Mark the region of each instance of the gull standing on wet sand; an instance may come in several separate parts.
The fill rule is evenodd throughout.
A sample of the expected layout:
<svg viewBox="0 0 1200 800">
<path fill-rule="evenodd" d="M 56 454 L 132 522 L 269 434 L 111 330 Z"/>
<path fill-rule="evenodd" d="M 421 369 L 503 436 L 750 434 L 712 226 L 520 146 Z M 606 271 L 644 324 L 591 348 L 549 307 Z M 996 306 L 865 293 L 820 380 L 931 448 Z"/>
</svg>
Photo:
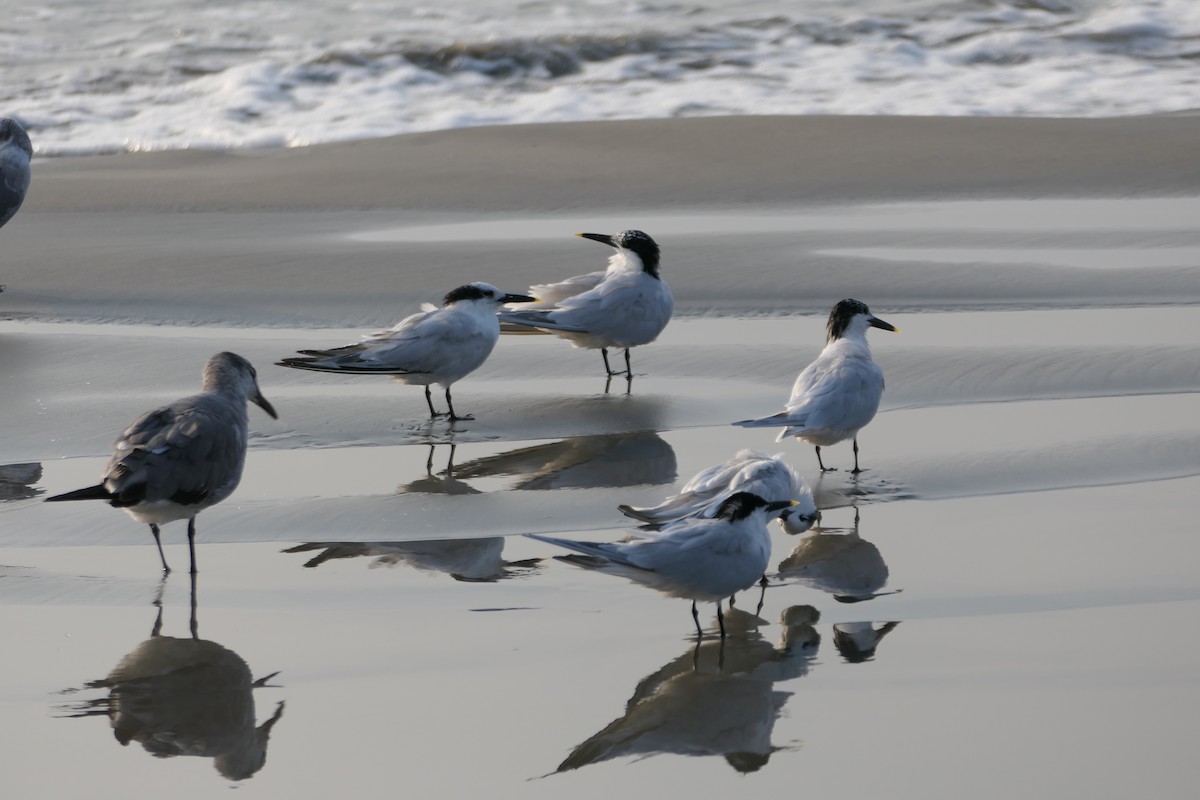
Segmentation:
<svg viewBox="0 0 1200 800">
<path fill-rule="evenodd" d="M 710 467 L 691 478 L 677 494 L 652 507 L 635 507 L 623 504 L 617 508 L 627 516 L 656 527 L 686 517 L 714 518 L 725 498 L 739 491 L 751 492 L 762 497 L 789 498 L 796 502 L 780 516 L 780 523 L 786 532 L 793 535 L 805 532 L 820 518 L 811 491 L 804 480 L 783 458 L 783 453 L 772 456 L 750 449 L 742 449 L 726 462 Z"/>
<path fill-rule="evenodd" d="M 506 294 L 490 284 L 476 282 L 454 289 L 446 295 L 440 308 L 425 304 L 422 311 L 407 317 L 392 328 L 364 337 L 362 342 L 328 350 L 301 350 L 302 357 L 285 358 L 276 365 L 306 370 L 347 374 L 389 375 L 399 382 L 424 386 L 427 403 L 432 420 L 443 415 L 435 411 L 429 386 L 435 383 L 443 387 L 450 421 L 474 419 L 471 415 L 458 416 L 452 406 L 451 385 L 481 366 L 491 353 L 499 337 L 500 327 L 496 312 L 501 304 L 531 302 L 533 298 L 522 295 Z"/>
<path fill-rule="evenodd" d="M 615 247 L 606 270 L 573 277 L 557 283 L 531 286 L 529 292 L 538 300 L 536 305 L 518 309 L 503 309 L 500 316 L 508 333 L 536 331 L 551 333 L 568 340 L 577 348 L 600 349 L 608 376 L 623 374 L 632 380 L 629 348 L 653 342 L 667 325 L 673 312 L 673 295 L 660 273 L 660 250 L 654 240 L 642 231 L 627 230 L 614 235 L 583 233 L 576 235 Z M 623 373 L 612 371 L 608 357 L 609 347 L 623 348 L 626 368 Z"/>
<path fill-rule="evenodd" d="M 873 419 L 878 409 L 884 387 L 884 377 L 881 369 L 872 359 L 866 335 L 869 328 L 874 327 L 895 332 L 898 328 L 872 315 L 865 303 L 845 298 L 834 306 L 827 322 L 827 344 L 820 354 L 797 378 L 785 410 L 768 417 L 740 421 L 732 424 L 744 427 L 786 427 L 777 440 L 792 436 L 815 446 L 820 471 L 827 472 L 821 459 L 821 447 L 852 439 L 855 459 L 854 474 L 859 474 L 857 433 Z"/>
<path fill-rule="evenodd" d="M 692 600 L 692 613 L 698 636 L 703 637 L 696 601 L 716 601 L 721 638 L 726 636 L 721 600 L 754 585 L 765 572 L 771 553 L 771 541 L 766 522 L 794 504 L 791 500 L 770 502 L 750 492 L 737 492 L 722 502 L 715 518 L 689 518 L 673 523 L 651 538 L 638 538 L 628 542 L 592 543 L 533 534 L 525 534 L 532 538 L 582 553 L 584 556 L 562 556 L 559 560 L 634 580 L 669 596 Z"/>
<path fill-rule="evenodd" d="M 278 418 L 273 406 L 261 395 L 253 366 L 237 353 L 221 352 L 209 359 L 203 373 L 202 392 L 144 414 L 122 433 L 98 485 L 47 498 L 47 502 L 100 499 L 127 511 L 135 520 L 150 525 L 165 573 L 170 571 L 161 546 L 159 525 L 187 518 L 191 573 L 197 573 L 194 547 L 196 514 L 226 499 L 240 483 L 247 449 L 248 425 L 247 401 L 255 403 L 273 418 Z"/>
</svg>

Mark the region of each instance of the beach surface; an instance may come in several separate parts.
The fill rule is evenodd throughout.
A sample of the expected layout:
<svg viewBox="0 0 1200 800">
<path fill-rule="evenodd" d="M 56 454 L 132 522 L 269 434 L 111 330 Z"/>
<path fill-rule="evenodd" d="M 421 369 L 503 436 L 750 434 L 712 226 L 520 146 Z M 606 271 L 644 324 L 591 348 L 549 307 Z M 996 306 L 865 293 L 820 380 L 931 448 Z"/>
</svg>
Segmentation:
<svg viewBox="0 0 1200 800">
<path fill-rule="evenodd" d="M 0 739 L 5 797 L 209 795 L 232 785 L 253 796 L 591 797 L 805 791 L 895 797 L 1191 797 L 1200 774 L 1188 746 L 1200 703 L 1200 645 L 1183 631 L 1200 608 L 1200 549 L 1191 520 L 1200 486 L 1200 161 L 1200 116 L 1087 119 L 749 117 L 476 128 L 288 150 L 148 153 L 36 161 L 27 205 L 0 233 L 0 637 L 10 643 L 0 668 Z M 272 366 L 298 349 L 342 345 L 403 318 L 460 284 L 482 279 L 508 291 L 601 268 L 608 251 L 571 234 L 641 228 L 658 240 L 677 315 L 657 342 L 633 351 L 634 380 L 605 380 L 599 355 L 548 336 L 503 337 L 487 364 L 454 387 L 455 406 L 475 421 L 430 423 L 420 389 L 373 377 L 320 375 Z M 611 541 L 627 529 L 616 505 L 654 503 L 697 472 L 745 448 L 784 453 L 812 485 L 823 526 L 798 538 L 775 531 L 771 587 L 739 597 L 725 646 L 710 636 L 697 650 L 686 602 L 553 560 L 553 548 L 518 535 L 529 531 Z M 179 570 L 163 580 L 147 527 L 100 503 L 42 504 L 44 497 L 95 483 L 116 435 L 141 412 L 197 390 L 204 360 L 223 349 L 247 356 L 280 420 L 250 409 L 251 450 L 238 492 L 198 518 L 198 582 Z M 902 331 L 869 336 L 887 381 L 881 413 L 859 437 L 864 473 L 854 478 L 849 443 L 822 449 L 834 472 L 820 475 L 811 446 L 728 424 L 779 410 L 797 373 L 820 351 L 830 305 L 853 296 Z M 126 656 L 146 672 L 123 696 L 161 736 L 143 742 L 107 718 L 121 691 L 102 682 Z M 194 706 L 200 687 L 225 692 L 237 724 Z M 163 529 L 168 561 L 186 565 L 183 525 Z M 185 755 L 152 759 L 168 726 Z"/>
</svg>

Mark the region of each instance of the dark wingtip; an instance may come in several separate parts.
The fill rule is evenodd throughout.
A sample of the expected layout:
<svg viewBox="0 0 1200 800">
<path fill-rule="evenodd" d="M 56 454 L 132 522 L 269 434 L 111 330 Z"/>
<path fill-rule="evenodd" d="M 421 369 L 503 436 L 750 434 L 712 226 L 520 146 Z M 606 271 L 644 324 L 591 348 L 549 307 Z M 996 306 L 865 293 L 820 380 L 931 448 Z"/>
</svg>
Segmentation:
<svg viewBox="0 0 1200 800">
<path fill-rule="evenodd" d="M 44 499 L 44 502 L 50 502 L 84 500 L 110 500 L 114 496 L 101 484 L 50 497 Z"/>
</svg>

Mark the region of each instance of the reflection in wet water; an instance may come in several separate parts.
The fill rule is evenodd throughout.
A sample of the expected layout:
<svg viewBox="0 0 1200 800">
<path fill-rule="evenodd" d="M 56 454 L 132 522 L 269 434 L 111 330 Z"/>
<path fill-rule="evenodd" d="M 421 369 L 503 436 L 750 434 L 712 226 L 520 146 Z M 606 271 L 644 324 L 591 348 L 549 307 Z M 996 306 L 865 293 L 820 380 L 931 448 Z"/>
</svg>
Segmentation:
<svg viewBox="0 0 1200 800">
<path fill-rule="evenodd" d="M 457 445 L 453 444 L 448 445 L 449 453 L 445 469 L 439 474 L 435 474 L 433 467 L 434 456 L 438 445 L 430 444 L 426 467 L 426 475 L 408 483 L 400 485 L 397 489 L 397 494 L 435 494 L 458 495 L 480 494 L 481 492 L 456 477 L 456 468 L 453 463 Z"/>
<path fill-rule="evenodd" d="M 506 561 L 501 557 L 505 542 L 504 536 L 474 539 L 380 542 L 317 542 L 301 544 L 282 551 L 288 553 L 321 551 L 303 565 L 312 569 L 330 560 L 360 557 L 374 557 L 371 567 L 406 565 L 422 571 L 447 573 L 456 580 L 467 582 L 490 582 L 533 574 L 540 569 L 541 559 L 529 559 L 518 561 Z"/>
<path fill-rule="evenodd" d="M 13 464 L 0 465 L 0 502 L 28 499 L 42 494 L 45 490 L 34 487 L 42 478 L 42 463 L 19 463 Z"/>
<path fill-rule="evenodd" d="M 226 778 L 236 781 L 250 778 L 265 765 L 270 732 L 281 717 L 285 706 L 281 700 L 271 717 L 257 728 L 253 690 L 264 686 L 277 672 L 255 681 L 246 662 L 234 652 L 214 642 L 199 638 L 196 610 L 196 575 L 192 575 L 191 636 L 182 638 L 161 635 L 163 615 L 161 599 L 156 601 L 158 612 L 149 638 L 137 646 L 118 663 L 106 678 L 85 684 L 87 689 L 108 688 L 109 695 L 71 707 L 73 717 L 108 716 L 116 738 L 123 746 L 135 741 L 155 757 L 194 756 L 214 759 L 214 767 Z"/>
<path fill-rule="evenodd" d="M 778 645 L 768 642 L 756 629 L 762 621 L 750 614 L 730 612 L 726 619 L 732 635 L 726 640 L 700 643 L 639 682 L 620 717 L 576 747 L 555 771 L 563 772 L 619 757 L 656 755 L 664 753 L 693 756 L 722 756 L 738 772 L 753 772 L 765 766 L 778 747 L 771 742 L 774 725 L 791 693 L 775 690 L 774 683 L 804 676 L 814 661 L 821 640 L 813 625 L 820 615 L 812 606 L 793 606 L 781 614 L 783 629 Z"/>
<path fill-rule="evenodd" d="M 834 643 L 844 660 L 850 663 L 861 663 L 873 659 L 880 641 L 900 624 L 897 620 L 883 623 L 867 622 L 840 623 L 834 625 Z"/>
<path fill-rule="evenodd" d="M 619 487 L 666 484 L 674 481 L 678 473 L 674 449 L 654 431 L 593 435 L 566 438 L 560 441 L 526 447 L 468 462 L 456 468 L 457 476 L 462 479 L 499 476 L 513 476 L 519 478 L 511 489 L 526 490 Z"/>
<path fill-rule="evenodd" d="M 878 548 L 872 543 L 860 538 L 860 518 L 856 507 L 853 529 L 817 527 L 797 543 L 790 554 L 780 562 L 776 578 L 781 581 L 797 583 L 831 594 L 840 602 L 851 603 L 864 601 L 893 592 L 880 592 L 889 579 L 889 571 Z"/>
</svg>

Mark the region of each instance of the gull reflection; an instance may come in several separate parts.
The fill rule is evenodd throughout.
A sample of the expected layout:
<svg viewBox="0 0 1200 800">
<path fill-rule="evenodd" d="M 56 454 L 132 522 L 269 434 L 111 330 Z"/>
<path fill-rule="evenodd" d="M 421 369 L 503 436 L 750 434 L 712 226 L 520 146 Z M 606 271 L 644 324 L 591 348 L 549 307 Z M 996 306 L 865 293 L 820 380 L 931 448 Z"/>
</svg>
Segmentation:
<svg viewBox="0 0 1200 800">
<path fill-rule="evenodd" d="M 42 463 L 19 463 L 0 465 L 0 502 L 32 498 L 42 494 L 44 490 L 34 487 L 42 478 Z"/>
<path fill-rule="evenodd" d="M 839 602 L 854 603 L 893 593 L 880 591 L 887 583 L 889 576 L 888 568 L 878 548 L 872 543 L 861 538 L 859 531 L 860 518 L 856 507 L 853 529 L 817 527 L 799 541 L 788 556 L 780 562 L 776 579 L 797 583 L 831 594 Z"/>
<path fill-rule="evenodd" d="M 540 490 L 574 488 L 622 487 L 671 483 L 676 479 L 677 465 L 674 449 L 653 430 L 629 433 L 592 435 L 566 438 L 560 441 L 527 447 L 467 462 L 456 469 L 458 477 L 465 479 L 496 476 L 513 476 L 518 479 L 511 489 Z"/>
<path fill-rule="evenodd" d="M 753 772 L 765 766 L 778 747 L 771 743 L 774 725 L 791 693 L 774 689 L 775 682 L 804 676 L 814 661 L 821 640 L 813 625 L 820 615 L 812 606 L 793 606 L 781 614 L 782 633 L 776 645 L 766 640 L 756 629 L 764 621 L 746 612 L 732 611 L 725 617 L 732 636 L 723 642 L 713 641 L 700 643 L 639 682 L 622 716 L 576 747 L 555 771 L 563 772 L 620 757 L 645 757 L 665 753 L 693 756 L 722 756 L 737 772 Z"/>
<path fill-rule="evenodd" d="M 505 542 L 504 536 L 470 539 L 378 542 L 316 542 L 300 544 L 282 551 L 288 553 L 321 551 L 303 565 L 313 569 L 330 560 L 372 556 L 371 568 L 405 565 L 422 571 L 446 573 L 456 580 L 467 582 L 490 582 L 529 575 L 540 569 L 541 559 L 529 559 L 518 561 L 506 561 L 501 557 Z"/>
<path fill-rule="evenodd" d="M 109 688 L 109 696 L 83 703 L 71 717 L 108 716 L 116 738 L 123 746 L 135 741 L 155 757 L 195 756 L 213 759 L 217 772 L 234 782 L 253 777 L 265 764 L 270 731 L 282 716 L 285 703 L 279 702 L 270 718 L 257 728 L 253 690 L 264 686 L 277 672 L 255 681 L 246 662 L 234 652 L 214 642 L 199 638 L 196 614 L 196 575 L 192 575 L 190 636 L 181 638 L 161 635 L 163 615 L 160 592 L 157 615 L 149 638 L 137 646 L 118 663 L 106 678 L 88 683 L 85 688 Z"/>
</svg>

